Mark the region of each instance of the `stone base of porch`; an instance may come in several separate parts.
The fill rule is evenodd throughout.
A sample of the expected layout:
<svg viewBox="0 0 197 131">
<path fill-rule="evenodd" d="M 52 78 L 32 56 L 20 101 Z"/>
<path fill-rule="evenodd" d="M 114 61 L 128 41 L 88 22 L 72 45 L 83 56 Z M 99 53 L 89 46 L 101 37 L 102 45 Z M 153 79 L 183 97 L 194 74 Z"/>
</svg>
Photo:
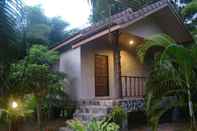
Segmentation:
<svg viewBox="0 0 197 131">
<path fill-rule="evenodd" d="M 101 120 L 109 114 L 112 110 L 114 106 L 122 106 L 126 112 L 141 111 L 143 111 L 144 105 L 144 99 L 142 98 L 126 98 L 122 99 L 104 99 L 106 100 L 100 99 L 82 100 L 78 102 L 78 107 L 74 115 L 74 117 L 85 122 L 90 121 L 93 119 L 100 120 Z"/>
</svg>

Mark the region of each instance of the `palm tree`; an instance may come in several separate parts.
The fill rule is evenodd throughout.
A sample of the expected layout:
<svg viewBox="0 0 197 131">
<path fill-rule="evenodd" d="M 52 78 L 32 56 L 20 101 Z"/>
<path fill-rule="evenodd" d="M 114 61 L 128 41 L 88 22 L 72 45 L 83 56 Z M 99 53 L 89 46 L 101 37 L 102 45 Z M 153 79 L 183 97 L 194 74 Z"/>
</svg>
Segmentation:
<svg viewBox="0 0 197 131">
<path fill-rule="evenodd" d="M 183 46 L 176 44 L 176 42 L 168 36 L 164 34 L 158 34 L 160 35 L 155 35 L 147 39 L 144 44 L 140 46 L 138 51 L 138 55 L 141 61 L 144 61 L 146 55 L 150 49 L 157 47 L 157 50 L 159 50 L 155 56 L 153 68 L 152 72 L 150 73 L 150 77 L 146 85 L 146 96 L 145 98 L 146 110 L 150 125 L 152 126 L 152 131 L 156 131 L 160 117 L 167 111 L 175 107 L 188 107 L 189 115 L 191 122 L 191 129 L 194 130 L 195 122 L 195 118 L 193 108 L 192 97 L 192 93 L 195 89 L 196 83 L 195 77 L 197 76 L 196 67 L 196 57 L 197 47 L 195 46 L 191 49 L 184 48 Z"/>
<path fill-rule="evenodd" d="M 94 23 L 95 23 L 110 17 L 112 15 L 121 11 L 125 9 L 124 5 L 125 4 L 119 1 L 113 0 L 88 0 L 88 1 L 92 7 L 92 14 L 90 18 L 91 22 Z"/>
<path fill-rule="evenodd" d="M 2 87 L 7 85 L 4 85 L 6 76 L 5 76 L 7 69 L 8 71 L 8 66 L 13 60 L 19 56 L 19 52 L 20 46 L 19 44 L 22 37 L 19 35 L 21 31 L 21 27 L 23 27 L 17 23 L 21 23 L 22 17 L 22 11 L 23 5 L 21 1 L 22 0 L 1 0 L 0 3 L 0 84 L 1 82 L 0 90 Z"/>
<path fill-rule="evenodd" d="M 197 40 L 197 25 L 196 27 L 197 21 L 196 17 L 197 13 L 196 14 L 197 10 L 197 0 L 193 0 L 185 6 L 181 11 L 182 15 L 186 18 L 186 21 L 190 26 L 191 33 L 193 34 L 195 39 Z"/>
<path fill-rule="evenodd" d="M 197 11 L 197 1 L 195 0 L 193 0 L 183 8 L 181 12 L 183 15 L 183 16 L 187 16 L 195 14 Z"/>
<path fill-rule="evenodd" d="M 1 110 L 3 108 L 3 104 L 7 97 L 5 92 L 8 89 L 9 83 L 7 79 L 8 77 L 9 67 L 12 62 L 20 55 L 19 50 L 21 45 L 19 45 L 21 38 L 20 32 L 22 32 L 22 25 L 17 23 L 22 23 L 22 17 L 23 11 L 22 13 L 23 3 L 20 1 L 22 0 L 1 0 L 0 3 L 0 84 L 0 106 Z"/>
<path fill-rule="evenodd" d="M 8 60 L 12 59 L 17 51 L 18 47 L 16 44 L 19 42 L 19 37 L 18 35 L 21 30 L 21 25 L 17 24 L 22 21 L 22 2 L 19 0 L 1 0 L 0 3 L 0 44 L 0 60 Z"/>
</svg>

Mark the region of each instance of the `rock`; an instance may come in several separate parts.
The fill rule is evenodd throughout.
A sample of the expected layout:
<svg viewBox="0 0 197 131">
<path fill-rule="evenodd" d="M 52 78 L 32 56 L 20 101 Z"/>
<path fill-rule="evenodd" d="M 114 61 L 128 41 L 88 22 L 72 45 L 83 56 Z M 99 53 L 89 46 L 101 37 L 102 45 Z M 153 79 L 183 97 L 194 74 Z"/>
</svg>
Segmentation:
<svg viewBox="0 0 197 131">
<path fill-rule="evenodd" d="M 73 131 L 69 128 L 65 127 L 61 127 L 60 126 L 59 131 Z"/>
</svg>

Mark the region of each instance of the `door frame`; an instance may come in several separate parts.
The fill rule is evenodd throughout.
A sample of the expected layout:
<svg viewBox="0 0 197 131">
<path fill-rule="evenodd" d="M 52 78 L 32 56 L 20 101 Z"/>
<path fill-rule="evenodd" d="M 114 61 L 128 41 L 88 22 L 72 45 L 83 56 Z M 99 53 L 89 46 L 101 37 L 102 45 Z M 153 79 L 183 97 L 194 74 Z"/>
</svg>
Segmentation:
<svg viewBox="0 0 197 131">
<path fill-rule="evenodd" d="M 110 84 L 109 79 L 110 81 L 109 76 L 109 56 L 104 54 L 95 54 L 94 57 L 94 68 L 95 66 L 94 71 L 95 75 L 93 76 L 95 77 L 94 82 L 94 87 L 95 91 L 94 89 L 95 97 L 96 98 L 109 98 L 110 96 L 110 90 L 109 85 L 110 87 L 109 82 Z M 108 76 L 107 79 L 107 95 L 105 96 L 97 96 L 96 93 L 96 56 L 105 56 L 107 59 L 107 72 Z"/>
</svg>

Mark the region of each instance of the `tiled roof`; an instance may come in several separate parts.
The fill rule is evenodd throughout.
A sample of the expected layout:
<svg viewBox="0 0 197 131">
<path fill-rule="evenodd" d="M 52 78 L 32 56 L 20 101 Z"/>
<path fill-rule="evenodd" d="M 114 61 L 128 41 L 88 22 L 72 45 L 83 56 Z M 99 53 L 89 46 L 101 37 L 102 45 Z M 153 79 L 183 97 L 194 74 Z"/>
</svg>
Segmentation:
<svg viewBox="0 0 197 131">
<path fill-rule="evenodd" d="M 67 38 L 55 47 L 52 49 L 58 49 L 65 45 L 70 43 L 74 43 L 82 40 L 88 38 L 88 37 L 93 35 L 115 25 L 121 25 L 125 24 L 129 22 L 136 21 L 134 20 L 141 18 L 139 17 L 144 17 L 155 11 L 156 11 L 168 5 L 169 4 L 168 0 L 160 0 L 158 1 L 153 3 L 145 6 L 142 8 L 136 11 L 134 11 L 130 8 L 127 9 L 119 13 L 112 16 L 111 17 L 99 22 L 92 25 L 84 29 L 72 36 L 68 38 Z M 77 36 L 77 35 L 81 35 L 80 36 L 76 38 L 76 39 L 68 43 L 65 42 L 68 41 L 73 38 Z M 109 23 L 109 22 L 111 22 L 110 26 Z"/>
</svg>

